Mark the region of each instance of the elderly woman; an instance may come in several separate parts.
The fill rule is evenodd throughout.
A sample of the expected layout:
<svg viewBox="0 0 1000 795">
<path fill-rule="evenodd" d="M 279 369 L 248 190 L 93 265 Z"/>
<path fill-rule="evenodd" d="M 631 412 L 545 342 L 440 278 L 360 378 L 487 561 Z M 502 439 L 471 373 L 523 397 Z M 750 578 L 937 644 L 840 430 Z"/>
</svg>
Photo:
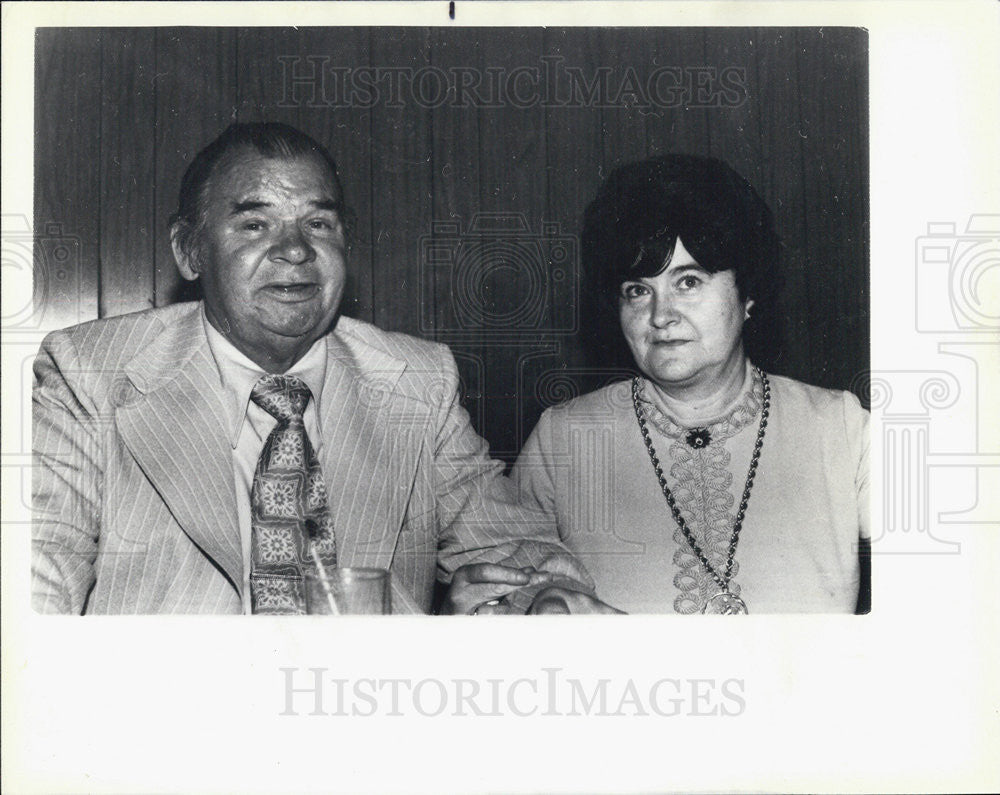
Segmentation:
<svg viewBox="0 0 1000 795">
<path fill-rule="evenodd" d="M 582 243 L 586 289 L 591 297 L 615 314 L 639 375 L 546 410 L 526 444 L 513 471 L 525 503 L 548 512 L 557 523 L 561 538 L 593 574 L 599 599 L 621 611 L 644 613 L 854 613 L 859 593 L 859 541 L 868 537 L 868 415 L 851 393 L 818 388 L 764 372 L 745 355 L 744 337 L 774 293 L 779 244 L 769 209 L 748 182 L 720 160 L 673 155 L 625 165 L 611 173 L 586 211 Z M 610 322 L 597 332 L 611 334 Z"/>
</svg>

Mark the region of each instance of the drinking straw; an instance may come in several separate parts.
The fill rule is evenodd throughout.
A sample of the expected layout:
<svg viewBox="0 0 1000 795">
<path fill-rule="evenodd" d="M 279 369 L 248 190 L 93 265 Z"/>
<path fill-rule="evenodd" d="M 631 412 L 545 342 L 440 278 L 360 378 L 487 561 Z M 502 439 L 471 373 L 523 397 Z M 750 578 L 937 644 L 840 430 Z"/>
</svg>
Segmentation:
<svg viewBox="0 0 1000 795">
<path fill-rule="evenodd" d="M 319 579 L 326 596 L 331 615 L 340 615 L 340 612 L 336 604 L 333 591 L 325 568 L 318 553 L 315 539 L 311 539 L 309 544 L 310 548 L 310 552 L 316 567 Z"/>
</svg>

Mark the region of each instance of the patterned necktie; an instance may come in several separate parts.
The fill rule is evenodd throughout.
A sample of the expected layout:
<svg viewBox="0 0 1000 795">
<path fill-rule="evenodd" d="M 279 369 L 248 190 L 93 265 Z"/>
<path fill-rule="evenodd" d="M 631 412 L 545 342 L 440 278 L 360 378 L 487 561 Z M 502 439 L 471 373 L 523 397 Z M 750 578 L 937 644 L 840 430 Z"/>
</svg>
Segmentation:
<svg viewBox="0 0 1000 795">
<path fill-rule="evenodd" d="M 251 567 L 250 580 L 252 612 L 256 614 L 305 614 L 303 573 L 314 567 L 310 543 L 313 539 L 324 567 L 335 567 L 337 562 L 336 545 L 325 485 L 319 462 L 305 432 L 303 413 L 312 394 L 305 383 L 295 376 L 267 375 L 259 379 L 251 393 L 251 399 L 279 421 L 265 443 L 256 467 L 251 494 Z"/>
</svg>

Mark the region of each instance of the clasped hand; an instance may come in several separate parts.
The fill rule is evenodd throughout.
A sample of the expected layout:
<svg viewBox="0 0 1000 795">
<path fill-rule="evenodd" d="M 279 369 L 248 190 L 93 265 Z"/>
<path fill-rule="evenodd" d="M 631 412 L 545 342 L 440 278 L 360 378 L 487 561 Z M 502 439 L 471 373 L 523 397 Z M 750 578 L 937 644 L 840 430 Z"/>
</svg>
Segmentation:
<svg viewBox="0 0 1000 795">
<path fill-rule="evenodd" d="M 530 567 L 518 568 L 489 563 L 463 565 L 455 573 L 440 612 L 447 614 L 475 614 L 506 613 L 510 612 L 502 599 L 520 588 L 540 587 L 527 613 L 532 614 L 619 614 L 623 612 L 604 603 L 585 590 L 577 590 L 564 578 L 558 578 L 558 585 L 553 574 Z"/>
</svg>

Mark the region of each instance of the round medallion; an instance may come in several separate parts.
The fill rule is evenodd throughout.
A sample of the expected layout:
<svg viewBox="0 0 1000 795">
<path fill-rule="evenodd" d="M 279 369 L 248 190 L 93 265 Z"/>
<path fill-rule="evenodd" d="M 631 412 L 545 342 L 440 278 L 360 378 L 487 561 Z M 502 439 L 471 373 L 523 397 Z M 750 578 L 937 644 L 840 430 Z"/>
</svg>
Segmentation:
<svg viewBox="0 0 1000 795">
<path fill-rule="evenodd" d="M 718 614 L 727 615 L 748 614 L 748 609 L 746 604 L 740 597 L 728 592 L 720 592 L 710 598 L 702 609 L 702 614 Z"/>
</svg>

